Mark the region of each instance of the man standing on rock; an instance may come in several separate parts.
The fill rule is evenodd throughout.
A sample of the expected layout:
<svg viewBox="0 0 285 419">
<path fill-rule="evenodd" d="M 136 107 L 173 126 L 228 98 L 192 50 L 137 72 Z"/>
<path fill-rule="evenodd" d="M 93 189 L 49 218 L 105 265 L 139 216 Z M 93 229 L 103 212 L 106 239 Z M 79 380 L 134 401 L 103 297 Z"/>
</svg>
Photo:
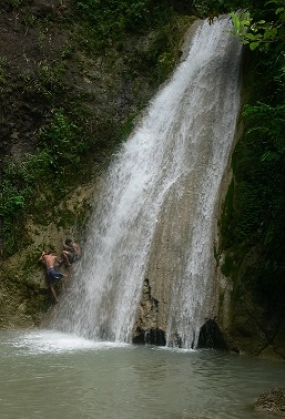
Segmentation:
<svg viewBox="0 0 285 419">
<path fill-rule="evenodd" d="M 42 252 L 41 256 L 38 261 L 43 263 L 46 267 L 47 281 L 52 294 L 57 304 L 59 300 L 55 290 L 53 284 L 61 279 L 65 282 L 66 275 L 65 275 L 60 272 L 56 270 L 55 265 L 57 261 L 58 263 L 58 256 L 54 253 L 50 251 L 49 252 L 43 251 Z"/>
</svg>

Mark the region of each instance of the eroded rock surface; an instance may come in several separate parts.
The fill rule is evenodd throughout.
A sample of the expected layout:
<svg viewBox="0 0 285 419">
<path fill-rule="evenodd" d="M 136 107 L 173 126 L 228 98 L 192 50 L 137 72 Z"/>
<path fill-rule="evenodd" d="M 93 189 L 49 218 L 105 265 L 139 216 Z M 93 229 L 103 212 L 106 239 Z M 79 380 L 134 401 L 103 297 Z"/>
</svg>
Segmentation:
<svg viewBox="0 0 285 419">
<path fill-rule="evenodd" d="M 150 344 L 154 345 L 163 346 L 166 344 L 164 331 L 158 327 L 157 320 L 158 315 L 159 311 L 159 303 L 152 295 L 151 291 L 151 287 L 148 279 L 145 279 L 142 291 L 142 296 L 139 308 L 140 313 L 134 330 L 133 337 L 133 343 L 138 344 Z"/>
<path fill-rule="evenodd" d="M 277 414 L 283 416 L 285 416 L 285 388 L 274 388 L 267 390 L 262 393 L 256 402 L 255 405 L 256 410 L 261 411 L 269 411 Z"/>
</svg>

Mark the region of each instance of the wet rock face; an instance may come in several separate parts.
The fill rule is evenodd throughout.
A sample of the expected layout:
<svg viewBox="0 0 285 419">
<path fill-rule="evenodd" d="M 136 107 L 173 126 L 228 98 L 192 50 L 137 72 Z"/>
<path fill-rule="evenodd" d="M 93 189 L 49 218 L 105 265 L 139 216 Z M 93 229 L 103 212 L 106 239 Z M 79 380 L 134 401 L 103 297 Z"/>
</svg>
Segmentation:
<svg viewBox="0 0 285 419">
<path fill-rule="evenodd" d="M 166 346 L 166 341 L 165 330 L 161 326 L 159 322 L 159 311 L 160 305 L 158 300 L 153 297 L 149 279 L 146 278 L 143 285 L 141 301 L 139 307 L 139 312 L 136 323 L 134 327 L 132 340 L 133 344 L 147 344 L 161 346 Z M 228 350 L 228 347 L 216 321 L 215 317 L 214 319 L 208 319 L 201 328 L 200 331 L 198 343 L 198 348 L 210 348 L 224 350 Z M 172 335 L 170 340 L 171 346 L 181 348 L 182 346 L 182 338 L 177 334 Z M 163 305 L 160 306 L 163 310 Z"/>
<path fill-rule="evenodd" d="M 262 393 L 258 399 L 255 404 L 255 409 L 259 411 L 269 411 L 278 414 L 278 416 L 285 416 L 285 388 L 274 388 L 272 389 L 266 390 L 266 391 Z"/>
<path fill-rule="evenodd" d="M 162 329 L 158 327 L 157 323 L 157 319 L 159 310 L 159 302 L 153 297 L 152 297 L 150 284 L 148 279 L 145 279 L 142 291 L 142 295 L 140 305 L 139 307 L 140 313 L 137 320 L 133 334 L 133 344 L 148 344 L 160 346 L 165 346 L 166 342 L 165 333 Z"/>
<path fill-rule="evenodd" d="M 215 319 L 216 318 L 212 319 L 208 319 L 201 328 L 200 331 L 198 343 L 198 348 L 211 348 L 216 349 L 227 350 L 228 348 L 223 336 Z"/>
</svg>

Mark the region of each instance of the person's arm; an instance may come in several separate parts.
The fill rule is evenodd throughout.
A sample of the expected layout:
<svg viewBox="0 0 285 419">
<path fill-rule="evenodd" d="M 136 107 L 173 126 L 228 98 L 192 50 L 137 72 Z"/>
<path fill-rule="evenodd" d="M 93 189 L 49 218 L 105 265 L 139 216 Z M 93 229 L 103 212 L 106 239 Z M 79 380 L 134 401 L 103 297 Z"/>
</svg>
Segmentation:
<svg viewBox="0 0 285 419">
<path fill-rule="evenodd" d="M 65 250 L 71 252 L 73 251 L 73 247 L 66 245 L 64 245 L 63 248 Z"/>
<path fill-rule="evenodd" d="M 38 258 L 38 262 L 43 262 L 44 261 L 44 257 L 46 253 L 42 253 L 39 259 Z"/>
</svg>

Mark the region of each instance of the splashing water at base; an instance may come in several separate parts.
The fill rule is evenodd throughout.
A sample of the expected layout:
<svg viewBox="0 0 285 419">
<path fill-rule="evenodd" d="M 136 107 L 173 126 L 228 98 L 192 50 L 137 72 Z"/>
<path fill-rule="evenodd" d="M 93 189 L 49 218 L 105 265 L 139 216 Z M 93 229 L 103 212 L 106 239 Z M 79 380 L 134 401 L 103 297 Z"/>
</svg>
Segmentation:
<svg viewBox="0 0 285 419">
<path fill-rule="evenodd" d="M 232 35 L 226 32 L 232 27 L 229 19 L 218 19 L 211 25 L 205 21 L 200 24 L 191 41 L 187 58 L 178 68 L 169 82 L 155 97 L 140 124 L 115 158 L 110 168 L 91 223 L 83 257 L 73 274 L 73 286 L 58 308 L 57 316 L 51 322 L 52 327 L 88 338 L 130 342 L 146 273 L 150 271 L 151 255 L 158 254 L 153 249 L 153 243 L 165 214 L 170 214 L 167 221 L 169 234 L 179 251 L 171 257 L 172 287 L 170 292 L 172 299 L 168 315 L 167 340 L 171 345 L 171 336 L 176 332 L 181 338 L 183 347 L 188 348 L 195 346 L 199 329 L 205 317 L 212 314 L 214 262 L 213 249 L 216 205 L 222 179 L 227 166 L 234 139 L 236 120 L 239 109 L 239 69 L 241 45 Z M 183 218 L 179 213 L 180 207 L 184 209 Z"/>
</svg>

